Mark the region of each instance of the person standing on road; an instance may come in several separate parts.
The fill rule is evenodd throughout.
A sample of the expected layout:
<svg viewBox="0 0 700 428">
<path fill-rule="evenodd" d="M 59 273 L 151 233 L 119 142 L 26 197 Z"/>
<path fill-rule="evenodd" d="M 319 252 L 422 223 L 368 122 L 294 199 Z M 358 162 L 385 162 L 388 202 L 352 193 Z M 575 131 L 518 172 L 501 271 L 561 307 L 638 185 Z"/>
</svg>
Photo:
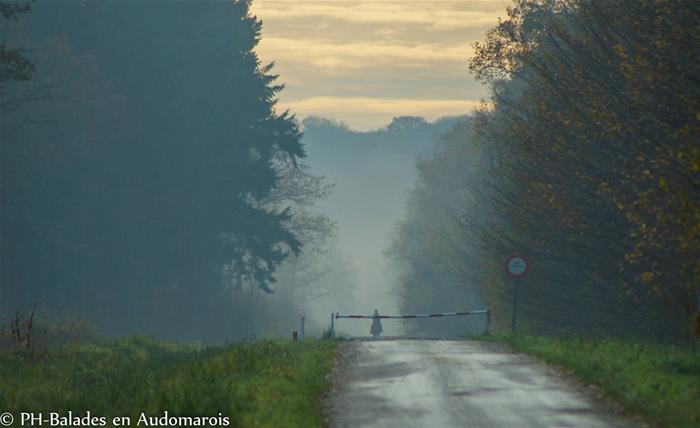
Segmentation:
<svg viewBox="0 0 700 428">
<path fill-rule="evenodd" d="M 371 325 L 370 332 L 374 337 L 379 337 L 380 335 L 383 331 L 380 319 L 380 314 L 379 314 L 377 309 L 375 309 L 374 312 Z"/>
</svg>

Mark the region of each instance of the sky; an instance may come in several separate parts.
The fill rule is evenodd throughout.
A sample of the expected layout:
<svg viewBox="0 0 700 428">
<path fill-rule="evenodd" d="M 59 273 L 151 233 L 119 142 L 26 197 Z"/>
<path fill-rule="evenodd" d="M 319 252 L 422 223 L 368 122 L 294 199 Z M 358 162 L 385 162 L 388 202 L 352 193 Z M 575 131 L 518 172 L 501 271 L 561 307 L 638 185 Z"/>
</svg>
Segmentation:
<svg viewBox="0 0 700 428">
<path fill-rule="evenodd" d="M 362 1 L 318 0 L 253 0 L 252 12 L 263 21 L 262 39 L 257 51 L 263 63 L 275 62 L 274 71 L 287 86 L 280 96 L 278 108 L 289 108 L 300 120 L 307 116 L 321 116 L 344 121 L 356 130 L 376 129 L 385 125 L 395 116 L 416 115 L 432 120 L 442 116 L 468 114 L 487 94 L 487 90 L 468 73 L 467 64 L 474 42 L 483 40 L 485 32 L 496 24 L 498 17 L 505 15 L 507 0 L 419 0 L 366 0 Z"/>
</svg>

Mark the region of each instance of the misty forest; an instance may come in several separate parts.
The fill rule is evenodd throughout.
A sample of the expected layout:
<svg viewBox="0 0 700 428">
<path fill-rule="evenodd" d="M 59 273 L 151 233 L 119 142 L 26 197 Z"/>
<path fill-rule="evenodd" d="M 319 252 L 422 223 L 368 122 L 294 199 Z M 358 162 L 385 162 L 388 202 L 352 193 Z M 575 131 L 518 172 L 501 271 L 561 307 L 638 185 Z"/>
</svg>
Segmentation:
<svg viewBox="0 0 700 428">
<path fill-rule="evenodd" d="M 493 332 L 510 330 L 513 283 L 504 273 L 505 258 L 514 253 L 525 254 L 531 264 L 519 297 L 518 331 L 534 335 L 639 338 L 665 343 L 690 343 L 700 332 L 700 6 L 692 0 L 516 0 L 473 47 L 473 56 L 463 58 L 463 76 L 475 78 L 489 91 L 478 109 L 432 120 L 398 113 L 384 127 L 361 131 L 334 117 L 302 116 L 277 104 L 287 82 L 255 52 L 266 31 L 248 1 L 200 2 L 1 1 L 0 316 L 3 326 L 32 312 L 49 329 L 68 325 L 110 337 L 138 333 L 185 343 L 221 343 L 290 336 L 305 313 L 307 335 L 322 336 L 335 312 L 407 314 L 490 309 Z M 444 319 L 385 322 L 386 334 L 443 337 L 482 333 L 484 319 Z M 368 324 L 338 323 L 339 333 L 367 336 Z"/>
</svg>

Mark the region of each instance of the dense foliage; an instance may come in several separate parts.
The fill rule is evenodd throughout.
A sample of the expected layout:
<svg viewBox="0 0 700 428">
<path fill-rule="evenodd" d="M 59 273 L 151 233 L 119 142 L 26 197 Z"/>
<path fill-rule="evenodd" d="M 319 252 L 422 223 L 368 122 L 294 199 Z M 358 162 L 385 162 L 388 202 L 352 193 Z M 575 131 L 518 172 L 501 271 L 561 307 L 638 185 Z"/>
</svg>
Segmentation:
<svg viewBox="0 0 700 428">
<path fill-rule="evenodd" d="M 249 2 L 175 2 L 165 5 L 153 2 L 39 2 L 21 19 L 4 21 L 3 43 L 21 46 L 37 69 L 29 82 L 21 76 L 2 82 L 2 251 L 0 312 L 9 312 L 35 303 L 57 311 L 76 311 L 100 322 L 107 332 L 118 333 L 137 330 L 184 339 L 229 337 L 240 324 L 232 301 L 243 286 L 268 290 L 278 266 L 291 255 L 298 255 L 306 239 L 302 227 L 304 213 L 297 207 L 297 187 L 306 185 L 306 201 L 323 193 L 323 185 L 306 169 L 298 168 L 305 155 L 296 121 L 288 113 L 275 111 L 276 94 L 282 89 L 269 65 L 263 66 L 253 50 L 260 39 L 261 22 L 249 14 Z"/>
<path fill-rule="evenodd" d="M 432 245 L 451 254 L 456 264 L 449 272 L 470 271 L 473 279 L 454 282 L 455 287 L 480 287 L 500 326 L 510 325 L 511 283 L 504 278 L 503 265 L 506 256 L 517 251 L 530 257 L 531 269 L 528 278 L 520 282 L 524 328 L 540 332 L 574 331 L 586 334 L 639 335 L 678 339 L 689 337 L 689 317 L 696 308 L 700 262 L 700 81 L 700 10 L 694 2 L 681 0 L 604 2 L 595 0 L 518 0 L 482 43 L 477 43 L 469 68 L 492 89 L 492 98 L 474 120 L 474 133 L 450 140 L 428 165 L 440 183 L 452 183 L 448 195 L 467 195 L 460 209 L 442 208 L 452 216 L 453 232 L 435 236 Z M 420 218 L 410 212 L 405 223 L 413 229 L 436 228 L 435 216 Z M 414 194 L 420 198 L 421 185 L 438 192 L 442 189 L 423 177 Z M 468 171 L 455 172 L 453 155 L 441 155 L 452 150 Z M 435 287 L 434 280 L 414 286 L 402 281 L 401 287 L 415 294 L 411 287 Z M 414 238 L 401 232 L 396 238 L 404 247 Z M 454 176 L 472 176 L 471 185 L 455 181 Z"/>
</svg>

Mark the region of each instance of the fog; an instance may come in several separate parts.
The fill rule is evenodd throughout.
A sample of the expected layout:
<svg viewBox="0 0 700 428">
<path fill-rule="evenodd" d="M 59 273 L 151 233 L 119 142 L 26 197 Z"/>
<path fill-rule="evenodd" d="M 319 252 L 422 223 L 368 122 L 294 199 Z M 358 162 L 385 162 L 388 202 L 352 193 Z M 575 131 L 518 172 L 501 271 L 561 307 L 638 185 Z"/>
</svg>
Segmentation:
<svg viewBox="0 0 700 428">
<path fill-rule="evenodd" d="M 149 3 L 66 3 L 39 3 L 6 22 L 2 38 L 18 48 L 16 70 L 3 85 L 3 156 L 2 281 L 0 307 L 3 316 L 37 310 L 47 319 L 59 319 L 71 313 L 83 318 L 105 334 L 145 333 L 179 340 L 213 342 L 284 336 L 300 328 L 299 315 L 306 314 L 306 332 L 317 337 L 329 326 L 331 312 L 370 314 L 375 308 L 388 315 L 399 312 L 395 276 L 384 254 L 414 180 L 416 156 L 430 152 L 434 139 L 458 119 L 450 117 L 430 123 L 419 117 L 401 116 L 376 131 L 354 132 L 344 124 L 320 118 L 297 118 L 275 109 L 276 77 L 251 53 L 262 31 L 253 18 L 231 27 L 230 22 L 249 13 L 245 3 L 168 3 L 166 7 Z M 346 334 L 367 334 L 367 322 L 342 325 Z M 386 334 L 401 334 L 400 323 L 387 323 Z M 179 18 L 191 15 L 208 24 L 203 26 Z"/>
<path fill-rule="evenodd" d="M 332 193 L 317 204 L 317 209 L 337 221 L 337 245 L 340 252 L 348 257 L 356 271 L 352 300 L 339 302 L 333 313 L 369 315 L 376 309 L 383 314 L 400 314 L 400 304 L 396 288 L 397 274 L 386 255 L 395 225 L 402 217 L 409 192 L 414 185 L 416 174 L 415 163 L 419 155 L 426 155 L 432 149 L 435 139 L 462 118 L 454 117 L 440 119 L 430 123 L 419 117 L 396 117 L 384 127 L 374 131 L 358 132 L 351 129 L 344 123 L 322 118 L 307 118 L 303 121 L 305 134 L 303 140 L 307 147 L 310 166 L 334 185 Z M 368 321 L 342 320 L 339 332 L 353 335 L 367 335 L 369 326 Z M 396 320 L 386 320 L 384 324 L 385 335 L 398 335 L 403 333 L 403 324 Z"/>
<path fill-rule="evenodd" d="M 520 2 L 493 20 L 501 5 L 476 15 L 469 11 L 432 26 L 433 16 L 450 17 L 451 11 L 420 15 L 414 10 L 394 16 L 403 32 L 383 32 L 385 44 L 366 53 L 380 33 L 370 32 L 336 51 L 328 40 L 311 48 L 277 39 L 266 49 L 295 64 L 290 75 L 279 74 L 273 59 L 257 55 L 266 28 L 246 0 L 226 2 L 0 2 L 2 47 L 0 70 L 0 325 L 35 315 L 46 331 L 69 331 L 77 326 L 109 336 L 142 334 L 184 342 L 219 343 L 292 336 L 305 313 L 307 335 L 327 335 L 331 314 L 390 314 L 489 309 L 497 332 L 509 330 L 519 289 L 519 332 L 634 337 L 681 342 L 700 332 L 698 300 L 699 184 L 697 48 L 676 42 L 693 39 L 697 14 L 635 2 Z M 482 331 L 483 318 L 385 321 L 385 335 L 461 336 Z M 504 268 L 506 259 L 517 252 L 531 261 L 526 278 L 513 278 Z M 434 43 L 404 46 L 388 43 L 393 36 L 413 34 L 406 18 Z M 369 321 L 340 321 L 339 333 L 367 336 Z M 355 92 L 391 86 L 375 99 Z M 302 21 L 322 12 L 313 7 L 299 10 Z M 341 121 L 343 112 L 363 123 L 356 128 Z M 288 83 L 299 104 L 283 99 Z M 315 59 L 299 68 L 306 48 Z M 325 92 L 340 86 L 343 101 Z M 292 23 L 285 27 L 292 35 L 305 26 Z M 334 20 L 343 20 L 344 12 L 333 6 Z M 366 10 L 352 17 L 358 21 L 373 15 Z M 261 10 L 279 17 L 275 4 Z M 415 100 L 402 95 L 417 86 Z M 434 41 L 443 34 L 449 50 Z M 478 103 L 477 81 L 486 98 Z M 456 21 L 479 17 L 475 25 Z M 384 123 L 367 132 L 367 124 Z"/>
</svg>

